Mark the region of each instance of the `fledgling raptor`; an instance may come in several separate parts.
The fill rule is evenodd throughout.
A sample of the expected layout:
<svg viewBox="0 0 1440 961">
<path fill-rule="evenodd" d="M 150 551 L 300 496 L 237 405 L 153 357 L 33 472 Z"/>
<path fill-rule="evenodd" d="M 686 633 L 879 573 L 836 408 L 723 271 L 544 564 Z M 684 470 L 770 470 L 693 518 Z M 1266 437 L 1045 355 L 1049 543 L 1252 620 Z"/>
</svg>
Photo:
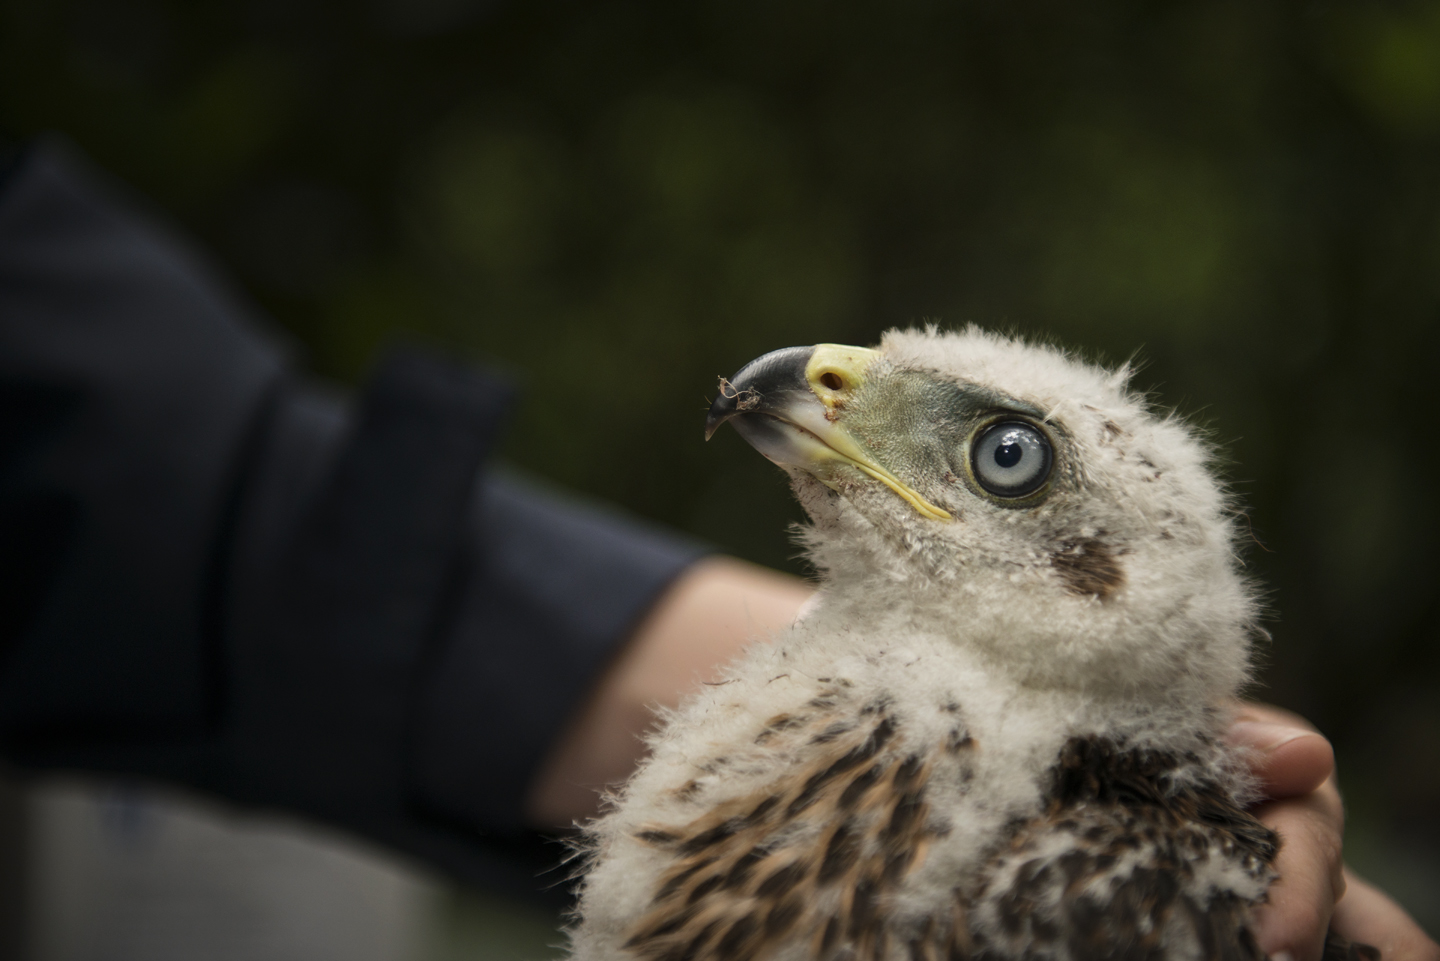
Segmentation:
<svg viewBox="0 0 1440 961">
<path fill-rule="evenodd" d="M 821 577 L 819 606 L 771 644 L 755 644 L 726 674 L 664 719 L 649 760 L 587 832 L 588 861 L 572 948 L 578 961 L 958 961 L 962 959 L 1261 959 L 1250 918 L 1275 876 L 1276 835 L 1248 814 L 1242 767 L 1220 740 L 1228 701 L 1246 678 L 1256 602 L 1237 565 L 1231 516 L 1194 432 L 1172 416 L 1158 416 L 1127 388 L 1128 370 L 1098 370 L 1062 352 L 971 329 L 890 332 L 877 350 L 824 344 L 761 356 L 723 384 L 708 417 L 707 436 L 726 421 L 788 474 L 811 521 L 802 541 Z"/>
</svg>

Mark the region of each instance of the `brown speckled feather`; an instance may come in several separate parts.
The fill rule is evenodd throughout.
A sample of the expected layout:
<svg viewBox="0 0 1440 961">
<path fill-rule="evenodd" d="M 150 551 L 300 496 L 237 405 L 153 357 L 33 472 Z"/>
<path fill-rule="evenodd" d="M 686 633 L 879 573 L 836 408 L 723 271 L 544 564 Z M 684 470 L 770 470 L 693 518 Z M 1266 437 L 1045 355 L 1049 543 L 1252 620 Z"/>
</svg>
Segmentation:
<svg viewBox="0 0 1440 961">
<path fill-rule="evenodd" d="M 833 699 L 811 701 L 814 713 L 772 717 L 756 741 L 813 751 L 811 763 L 750 796 L 729 800 L 684 826 L 651 826 L 634 837 L 674 855 L 644 915 L 630 930 L 625 947 L 641 961 L 757 961 L 793 945 L 818 961 L 841 959 L 924 961 L 1013 958 L 1157 960 L 1183 955 L 1210 961 L 1261 961 L 1250 927 L 1251 902 L 1230 894 L 1208 894 L 1197 877 L 1208 865 L 1243 871 L 1262 885 L 1271 879 L 1279 839 L 1213 784 L 1191 779 L 1198 759 L 1164 752 L 1128 749 L 1102 738 L 1072 738 L 1050 771 L 1044 811 L 1034 819 L 1012 825 L 973 891 L 956 890 L 948 908 L 924 920 L 898 920 L 891 901 L 901 882 L 923 861 L 928 845 L 948 829 L 926 797 L 933 765 L 975 748 L 962 729 L 929 755 L 905 747 L 899 721 L 879 702 L 848 721 L 832 712 Z M 1345 955 L 1336 944 L 1337 957 L 1369 958 L 1362 946 Z"/>
<path fill-rule="evenodd" d="M 686 825 L 646 828 L 636 838 L 674 853 L 674 863 L 663 875 L 648 911 L 632 929 L 625 946 L 643 961 L 747 961 L 765 956 L 784 943 L 807 943 L 813 957 L 882 959 L 903 947 L 914 958 L 944 958 L 953 923 L 933 924 L 916 945 L 903 945 L 889 924 L 888 898 L 900 881 L 923 861 L 929 841 L 944 829 L 932 816 L 926 795 L 933 760 L 907 750 L 883 702 L 874 703 L 847 718 L 835 714 L 833 696 L 812 700 L 809 715 L 777 715 L 756 738 L 757 743 L 787 742 L 806 748 L 811 762 L 759 792 L 724 803 Z M 971 746 L 964 734 L 957 734 L 955 752 Z"/>
<path fill-rule="evenodd" d="M 1213 961 L 1261 961 L 1263 957 L 1249 927 L 1251 903 L 1234 895 L 1213 893 L 1199 877 L 1207 869 L 1240 871 L 1254 879 L 1260 891 L 1274 876 L 1272 864 L 1279 847 L 1278 837 L 1215 785 L 1186 777 L 1200 764 L 1196 758 L 1153 750 L 1128 750 L 1104 738 L 1073 738 L 1065 746 L 1050 773 L 1045 813 L 1017 827 L 1007 848 L 992 863 L 989 880 L 976 901 L 976 914 L 989 934 L 989 948 L 1003 957 L 1035 956 L 1124 961 L 1154 961 L 1181 956 Z"/>
</svg>

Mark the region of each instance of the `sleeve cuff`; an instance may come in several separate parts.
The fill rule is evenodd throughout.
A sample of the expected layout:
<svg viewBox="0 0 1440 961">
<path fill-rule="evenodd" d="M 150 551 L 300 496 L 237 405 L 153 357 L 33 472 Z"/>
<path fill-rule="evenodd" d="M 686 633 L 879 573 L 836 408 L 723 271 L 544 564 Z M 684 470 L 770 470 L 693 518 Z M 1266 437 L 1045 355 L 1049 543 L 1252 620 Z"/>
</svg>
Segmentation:
<svg viewBox="0 0 1440 961">
<path fill-rule="evenodd" d="M 659 595 L 678 574 L 706 552 L 701 546 L 501 476 L 483 478 L 467 523 L 465 556 L 445 642 L 422 694 L 415 729 L 413 784 L 427 814 L 487 832 L 517 832 L 523 828 L 522 808 L 526 792 L 551 744 L 601 671 Z"/>
</svg>

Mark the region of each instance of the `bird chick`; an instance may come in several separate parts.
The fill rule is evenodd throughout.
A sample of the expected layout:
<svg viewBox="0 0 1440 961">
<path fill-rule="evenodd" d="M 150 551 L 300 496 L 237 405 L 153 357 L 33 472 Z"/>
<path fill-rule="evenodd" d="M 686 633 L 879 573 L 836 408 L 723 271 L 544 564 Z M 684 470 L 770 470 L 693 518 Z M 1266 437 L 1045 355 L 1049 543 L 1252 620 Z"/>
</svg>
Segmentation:
<svg viewBox="0 0 1440 961">
<path fill-rule="evenodd" d="M 1221 738 L 1227 703 L 1247 677 L 1255 593 L 1237 570 L 1231 514 L 1196 433 L 1175 417 L 1155 414 L 1127 385 L 1128 370 L 1104 371 L 1055 349 L 979 331 L 930 330 L 890 331 L 876 350 L 827 344 L 772 352 L 726 381 L 708 416 L 707 435 L 727 422 L 787 474 L 811 521 L 800 538 L 820 577 L 818 607 L 772 644 L 755 644 L 724 676 L 663 718 L 648 761 L 592 826 L 572 952 L 583 961 L 958 961 L 962 959 L 1260 959 L 1250 920 L 1273 878 L 1277 837 L 1245 811 L 1248 784 Z"/>
</svg>

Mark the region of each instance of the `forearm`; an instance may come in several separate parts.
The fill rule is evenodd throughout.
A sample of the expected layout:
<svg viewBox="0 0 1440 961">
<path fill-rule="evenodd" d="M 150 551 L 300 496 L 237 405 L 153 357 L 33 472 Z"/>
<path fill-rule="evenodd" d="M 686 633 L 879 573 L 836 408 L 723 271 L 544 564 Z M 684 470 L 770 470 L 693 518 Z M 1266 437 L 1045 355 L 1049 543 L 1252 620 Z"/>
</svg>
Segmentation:
<svg viewBox="0 0 1440 961">
<path fill-rule="evenodd" d="M 793 623 L 803 604 L 813 595 L 813 588 L 800 579 L 730 558 L 712 557 L 694 564 L 660 599 L 598 681 L 593 692 L 570 721 L 543 764 L 528 796 L 527 813 L 532 823 L 541 827 L 565 826 L 595 814 L 601 789 L 624 782 L 644 754 L 643 733 L 655 723 L 655 709 L 675 706 L 687 691 L 717 679 L 722 668 L 751 642 L 763 642 Z"/>
</svg>

